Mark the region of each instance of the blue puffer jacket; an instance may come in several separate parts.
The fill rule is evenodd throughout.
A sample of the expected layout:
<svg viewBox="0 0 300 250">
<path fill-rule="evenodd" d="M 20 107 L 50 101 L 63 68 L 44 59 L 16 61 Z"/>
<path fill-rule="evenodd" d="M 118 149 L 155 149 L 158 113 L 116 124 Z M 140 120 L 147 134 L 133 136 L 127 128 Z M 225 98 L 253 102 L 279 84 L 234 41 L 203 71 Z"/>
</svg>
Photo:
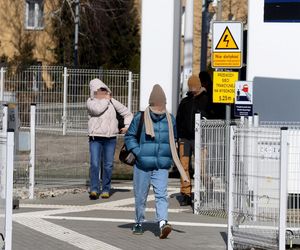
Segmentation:
<svg viewBox="0 0 300 250">
<path fill-rule="evenodd" d="M 150 136 L 145 134 L 145 123 L 143 126 L 140 139 L 140 143 L 138 143 L 136 136 L 137 131 L 140 120 L 141 113 L 139 111 L 133 119 L 125 136 L 125 143 L 128 150 L 133 152 L 137 158 L 136 162 L 136 166 L 141 169 L 148 171 L 159 169 L 169 169 L 171 166 L 173 161 L 172 159 L 171 150 L 169 142 L 169 136 L 168 123 L 167 118 L 165 114 L 161 115 L 157 115 L 151 112 L 150 113 L 152 120 L 155 134 L 155 138 L 151 138 Z M 172 119 L 174 134 L 176 138 L 176 124 L 175 119 L 171 114 Z"/>
</svg>

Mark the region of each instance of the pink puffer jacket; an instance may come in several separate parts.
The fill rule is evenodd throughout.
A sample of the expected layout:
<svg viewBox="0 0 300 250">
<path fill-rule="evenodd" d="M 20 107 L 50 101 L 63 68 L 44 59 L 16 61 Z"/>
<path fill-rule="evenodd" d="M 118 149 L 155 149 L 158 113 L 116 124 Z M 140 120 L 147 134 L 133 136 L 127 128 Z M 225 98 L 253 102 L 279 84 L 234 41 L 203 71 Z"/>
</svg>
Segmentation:
<svg viewBox="0 0 300 250">
<path fill-rule="evenodd" d="M 118 113 L 124 117 L 124 125 L 128 128 L 132 120 L 133 116 L 131 112 L 129 112 L 128 108 L 112 97 L 111 100 L 105 99 L 98 99 L 94 98 L 94 92 L 101 88 L 105 88 L 111 93 L 110 89 L 99 79 L 93 79 L 90 83 L 90 97 L 87 101 L 87 106 L 89 117 L 88 126 L 88 130 L 89 136 L 110 137 L 114 137 L 119 133 L 118 126 L 118 121 L 116 117 L 116 109 Z"/>
</svg>

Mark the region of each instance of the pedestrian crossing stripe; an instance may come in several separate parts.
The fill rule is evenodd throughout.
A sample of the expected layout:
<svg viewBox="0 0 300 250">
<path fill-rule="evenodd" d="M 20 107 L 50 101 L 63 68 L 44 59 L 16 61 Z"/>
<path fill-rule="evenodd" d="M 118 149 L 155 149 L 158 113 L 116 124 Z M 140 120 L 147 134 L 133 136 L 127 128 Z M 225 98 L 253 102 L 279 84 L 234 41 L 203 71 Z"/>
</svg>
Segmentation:
<svg viewBox="0 0 300 250">
<path fill-rule="evenodd" d="M 226 49 L 230 50 L 237 49 L 237 50 L 239 49 L 236 42 L 235 41 L 227 25 L 215 49 L 221 49 L 226 50 Z"/>
</svg>

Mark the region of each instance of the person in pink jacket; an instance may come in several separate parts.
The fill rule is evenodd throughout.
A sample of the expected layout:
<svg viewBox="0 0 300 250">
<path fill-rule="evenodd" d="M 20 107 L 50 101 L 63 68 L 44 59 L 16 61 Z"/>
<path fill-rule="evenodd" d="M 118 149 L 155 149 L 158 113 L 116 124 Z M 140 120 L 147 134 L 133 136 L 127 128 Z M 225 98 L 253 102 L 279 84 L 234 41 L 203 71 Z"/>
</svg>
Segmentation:
<svg viewBox="0 0 300 250">
<path fill-rule="evenodd" d="M 103 198 L 109 198 L 110 194 L 111 179 L 116 142 L 116 136 L 120 133 L 125 134 L 133 117 L 132 113 L 128 109 L 127 107 L 112 97 L 111 90 L 100 80 L 96 78 L 90 81 L 90 97 L 87 101 L 87 107 L 89 116 L 88 127 L 89 139 L 90 161 L 90 199 L 94 200 L 99 198 L 99 194 Z M 117 111 L 124 119 L 124 123 L 125 127 L 119 130 L 118 125 L 117 115 Z M 103 163 L 102 180 L 102 187 L 100 190 L 100 185 L 99 172 L 101 163 Z"/>
</svg>

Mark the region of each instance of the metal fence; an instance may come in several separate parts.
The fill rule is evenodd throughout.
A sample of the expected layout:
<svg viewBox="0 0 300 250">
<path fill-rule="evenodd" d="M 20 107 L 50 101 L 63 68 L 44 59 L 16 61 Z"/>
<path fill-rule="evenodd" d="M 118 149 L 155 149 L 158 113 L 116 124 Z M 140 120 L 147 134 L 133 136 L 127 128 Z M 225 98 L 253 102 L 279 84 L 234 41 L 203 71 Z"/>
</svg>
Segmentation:
<svg viewBox="0 0 300 250">
<path fill-rule="evenodd" d="M 276 128 L 283 127 L 287 128 L 286 135 L 286 139 L 288 146 L 287 156 L 285 170 L 286 168 L 287 182 L 282 184 L 287 188 L 287 201 L 283 201 L 287 204 L 286 209 L 285 221 L 286 225 L 286 239 L 291 247 L 296 240 L 296 244 L 299 244 L 300 234 L 300 168 L 299 170 L 300 162 L 300 123 L 296 123 L 270 122 L 262 122 L 260 126 L 271 128 Z M 279 149 L 282 150 L 282 148 Z"/>
<path fill-rule="evenodd" d="M 0 245 L 5 247 L 2 249 L 12 250 L 12 213 L 13 191 L 13 178 L 14 156 L 14 132 L 7 132 L 1 131 L 0 134 Z"/>
<path fill-rule="evenodd" d="M 61 131 L 65 134 L 68 130 L 71 132 L 77 131 L 86 132 L 87 128 L 87 115 L 85 107 L 86 101 L 90 94 L 89 87 L 89 82 L 94 78 L 100 78 L 112 91 L 113 97 L 121 102 L 129 108 L 133 112 L 137 112 L 139 105 L 139 75 L 126 70 L 79 69 L 71 69 L 58 66 L 31 66 L 24 69 L 12 68 L 1 68 L 0 73 L 0 100 L 17 103 L 21 127 L 29 127 L 29 123 L 30 103 L 37 103 L 37 128 L 57 131 Z"/>
<path fill-rule="evenodd" d="M 258 122 L 258 116 L 246 120 L 242 119 L 233 123 L 237 124 L 233 128 L 231 122 L 210 120 L 201 120 L 200 115 L 196 115 L 195 132 L 195 186 L 194 213 L 223 217 L 228 216 L 228 249 L 248 249 L 252 248 L 265 249 L 285 249 L 285 244 L 299 243 L 300 234 L 300 123 L 282 123 Z M 231 135 L 228 130 L 232 130 Z"/>
<path fill-rule="evenodd" d="M 126 70 L 77 69 L 71 69 L 58 66 L 33 66 L 22 69 L 12 68 L 0 68 L 0 99 L 5 103 L 17 103 L 19 122 L 19 134 L 29 133 L 30 121 L 30 109 L 31 103 L 36 103 L 35 141 L 36 145 L 34 180 L 36 184 L 67 186 L 74 184 L 85 184 L 89 176 L 89 151 L 87 133 L 87 126 L 88 118 L 86 106 L 86 101 L 90 94 L 89 81 L 95 78 L 100 78 L 112 91 L 113 97 L 127 106 L 133 113 L 137 111 L 139 106 L 139 75 Z M 17 148 L 15 157 L 14 180 L 14 188 L 30 188 L 32 184 L 29 177 L 33 164 L 30 149 L 24 150 Z"/>
<path fill-rule="evenodd" d="M 6 145 L 6 137 L 1 128 L 0 137 L 0 235 L 1 233 L 0 240 L 0 248 L 1 250 L 4 243 L 5 229 L 5 212 L 6 198 L 5 200 L 6 194 Z M 2 120 L 1 123 L 2 125 Z"/>
<path fill-rule="evenodd" d="M 237 120 L 230 121 L 222 120 L 209 120 L 201 119 L 200 114 L 196 114 L 195 135 L 195 162 L 194 166 L 195 170 L 194 181 L 195 179 L 194 202 L 194 214 L 200 214 L 221 217 L 227 217 L 228 201 L 228 180 L 229 158 L 230 157 L 229 150 L 229 138 L 230 126 L 232 122 L 239 124 L 243 121 Z"/>
<path fill-rule="evenodd" d="M 287 172 L 288 170 L 287 177 L 288 181 L 287 182 L 287 189 L 288 195 L 286 224 L 287 230 L 287 237 L 291 245 L 294 240 L 300 238 L 300 128 L 299 126 L 296 128 L 289 128 L 287 132 L 287 139 L 289 144 L 288 149 L 288 165 Z"/>
<path fill-rule="evenodd" d="M 43 184 L 54 186 L 69 186 L 75 184 L 85 184 L 89 176 L 89 156 L 87 132 L 88 117 L 86 107 L 86 101 L 90 94 L 89 81 L 95 78 L 100 78 L 111 90 L 114 98 L 121 102 L 130 109 L 133 113 L 137 111 L 139 106 L 139 75 L 126 70 L 77 69 L 71 69 L 58 66 L 32 66 L 25 68 L 0 68 L 0 99 L 5 103 L 17 103 L 19 123 L 19 134 L 29 133 L 30 128 L 30 109 L 31 103 L 36 103 L 35 142 L 35 162 L 34 178 L 35 184 Z M 24 150 L 17 148 L 15 157 L 14 180 L 14 187 L 19 189 L 25 186 L 29 191 L 33 184 L 30 176 L 33 164 L 30 149 Z M 33 192 L 29 192 L 30 197 Z"/>
<path fill-rule="evenodd" d="M 228 243 L 232 248 L 228 249 L 241 249 L 249 247 L 257 247 L 265 249 L 279 249 L 280 209 L 280 199 L 284 199 L 280 190 L 281 162 L 281 132 L 280 128 L 243 127 L 232 128 L 230 147 L 231 161 L 229 179 L 229 208 L 228 215 L 229 219 L 228 230 L 230 239 Z"/>
</svg>

